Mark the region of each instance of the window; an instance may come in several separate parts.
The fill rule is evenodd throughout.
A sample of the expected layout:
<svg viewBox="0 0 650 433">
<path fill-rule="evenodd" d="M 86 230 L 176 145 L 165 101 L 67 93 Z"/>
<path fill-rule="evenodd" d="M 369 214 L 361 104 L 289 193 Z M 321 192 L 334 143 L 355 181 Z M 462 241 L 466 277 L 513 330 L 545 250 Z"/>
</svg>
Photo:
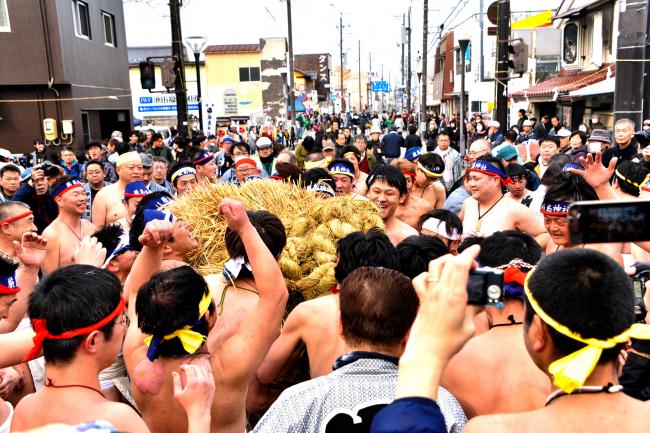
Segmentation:
<svg viewBox="0 0 650 433">
<path fill-rule="evenodd" d="M 10 26 L 8 10 L 7 4 L 6 0 L 0 0 L 0 32 L 9 32 L 10 30 Z"/>
<path fill-rule="evenodd" d="M 239 68 L 239 72 L 240 82 L 260 81 L 260 67 L 243 67 Z"/>
<path fill-rule="evenodd" d="M 115 26 L 115 22 L 114 17 L 112 14 L 102 11 L 102 15 L 104 31 L 104 44 L 110 46 L 116 47 Z"/>
<path fill-rule="evenodd" d="M 72 2 L 74 23 L 75 33 L 76 36 L 87 39 L 91 39 L 91 35 L 89 13 L 88 4 L 82 1 L 78 0 L 73 0 Z"/>
<path fill-rule="evenodd" d="M 578 28 L 575 23 L 571 23 L 566 25 L 564 29 L 563 42 L 563 59 L 566 64 L 572 64 L 576 62 L 578 55 Z"/>
</svg>

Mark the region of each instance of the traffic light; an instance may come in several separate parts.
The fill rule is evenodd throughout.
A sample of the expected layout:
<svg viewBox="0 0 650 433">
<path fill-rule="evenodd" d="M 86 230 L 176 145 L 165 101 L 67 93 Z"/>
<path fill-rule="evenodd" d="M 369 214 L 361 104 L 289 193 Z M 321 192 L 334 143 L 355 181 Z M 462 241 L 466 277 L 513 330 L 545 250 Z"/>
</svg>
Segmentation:
<svg viewBox="0 0 650 433">
<path fill-rule="evenodd" d="M 141 85 L 143 89 L 153 90 L 156 86 L 155 79 L 155 67 L 153 61 L 147 61 L 139 63 Z"/>
<path fill-rule="evenodd" d="M 177 62 L 172 58 L 166 58 L 161 64 L 161 78 L 163 87 L 167 89 L 174 89 L 176 84 L 176 80 L 177 74 L 176 75 Z"/>
<path fill-rule="evenodd" d="M 523 74 L 528 72 L 528 48 L 527 44 L 522 41 L 515 41 L 514 43 L 508 46 L 509 59 L 508 62 L 508 67 L 513 70 L 514 73 L 519 74 Z"/>
</svg>

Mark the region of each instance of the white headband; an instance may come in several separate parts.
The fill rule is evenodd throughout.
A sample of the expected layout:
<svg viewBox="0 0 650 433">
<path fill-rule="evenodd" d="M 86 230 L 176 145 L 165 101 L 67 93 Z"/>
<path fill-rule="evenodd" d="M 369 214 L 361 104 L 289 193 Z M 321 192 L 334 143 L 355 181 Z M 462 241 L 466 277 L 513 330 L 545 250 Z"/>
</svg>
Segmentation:
<svg viewBox="0 0 650 433">
<path fill-rule="evenodd" d="M 460 235 L 457 230 L 449 230 L 445 222 L 432 217 L 425 220 L 422 226 L 422 230 L 428 230 L 453 241 L 460 240 Z M 451 235 L 447 234 L 451 232 Z"/>
</svg>

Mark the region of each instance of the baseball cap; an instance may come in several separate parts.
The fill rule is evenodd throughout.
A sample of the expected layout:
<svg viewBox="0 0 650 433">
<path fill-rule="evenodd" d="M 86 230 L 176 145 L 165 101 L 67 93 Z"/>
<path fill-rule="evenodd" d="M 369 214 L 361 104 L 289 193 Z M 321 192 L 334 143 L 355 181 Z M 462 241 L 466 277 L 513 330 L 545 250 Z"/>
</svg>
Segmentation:
<svg viewBox="0 0 650 433">
<path fill-rule="evenodd" d="M 556 135 L 563 138 L 570 137 L 571 133 L 568 129 L 564 128 L 560 128 L 562 129 L 558 130 Z"/>
<path fill-rule="evenodd" d="M 0 157 L 11 159 L 13 159 L 13 155 L 12 154 L 9 150 L 2 148 L 0 148 Z"/>
<path fill-rule="evenodd" d="M 509 160 L 519 156 L 517 150 L 514 146 L 510 145 L 506 145 L 499 149 L 497 153 L 496 157 L 500 159 Z"/>
<path fill-rule="evenodd" d="M 523 122 L 523 126 L 532 126 L 532 121 L 528 120 L 526 120 Z"/>
<path fill-rule="evenodd" d="M 266 137 L 262 136 L 264 137 L 260 137 L 256 142 L 256 145 L 258 149 L 263 148 L 267 148 L 272 146 L 272 142 L 270 138 Z"/>
<path fill-rule="evenodd" d="M 487 126 L 490 127 L 500 128 L 500 123 L 498 121 L 492 120 L 490 121 L 489 121 Z"/>
</svg>

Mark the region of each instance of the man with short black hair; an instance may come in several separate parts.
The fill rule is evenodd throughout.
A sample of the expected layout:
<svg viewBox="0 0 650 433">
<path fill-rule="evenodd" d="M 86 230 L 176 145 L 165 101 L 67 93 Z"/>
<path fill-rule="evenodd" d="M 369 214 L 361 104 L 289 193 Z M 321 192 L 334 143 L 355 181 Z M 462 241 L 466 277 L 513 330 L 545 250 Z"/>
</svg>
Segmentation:
<svg viewBox="0 0 650 433">
<path fill-rule="evenodd" d="M 84 148 L 88 156 L 88 159 L 91 160 L 99 161 L 102 165 L 105 174 L 105 178 L 106 182 L 111 183 L 115 183 L 118 179 L 118 177 L 113 164 L 108 161 L 102 154 L 102 144 L 97 140 L 90 140 Z M 83 171 L 85 173 L 85 167 Z"/>
<path fill-rule="evenodd" d="M 389 133 L 384 136 L 381 141 L 380 147 L 382 156 L 387 159 L 386 163 L 390 163 L 390 160 L 400 157 L 401 149 L 406 146 L 406 142 L 403 136 L 397 132 L 395 127 L 392 127 Z"/>
<path fill-rule="evenodd" d="M 55 182 L 51 188 L 52 199 L 59 208 L 59 215 L 43 232 L 43 236 L 48 240 L 46 257 L 42 267 L 43 274 L 48 274 L 61 267 L 75 263 L 74 254 L 84 237 L 92 235 L 97 227 L 93 224 L 81 218 L 86 212 L 86 196 L 82 182 L 77 179 L 65 176 Z"/>
<path fill-rule="evenodd" d="M 442 382 L 459 400 L 469 419 L 485 414 L 520 412 L 540 408 L 551 389 L 549 378 L 538 370 L 531 360 L 521 337 L 524 314 L 524 284 L 526 276 L 541 258 L 542 249 L 529 234 L 507 230 L 495 233 L 480 242 L 481 248 L 478 260 L 482 266 L 490 266 L 504 271 L 505 302 L 502 308 L 486 307 L 489 330 L 471 339 L 449 363 Z"/>
<path fill-rule="evenodd" d="M 374 411 L 393 400 L 397 383 L 397 366 L 418 308 L 419 301 L 409 278 L 399 272 L 387 268 L 362 267 L 355 270 L 343 280 L 339 297 L 339 329 L 347 347 L 348 353 L 338 358 L 334 364 L 332 373 L 288 388 L 263 416 L 254 429 L 254 433 L 299 431 L 307 433 L 329 431 L 327 426 L 337 431 L 347 431 L 333 428 L 334 424 L 344 423 L 340 416 L 354 417 L 355 421 L 349 420 L 350 425 L 360 423 L 370 425 Z M 439 388 L 437 402 L 444 414 L 448 432 L 460 432 L 465 424 L 465 417 L 455 398 L 443 388 Z M 365 415 L 363 420 L 356 420 L 358 411 L 367 408 L 371 413 Z"/>
<path fill-rule="evenodd" d="M 145 152 L 155 156 L 162 157 L 166 159 L 169 164 L 173 163 L 173 159 L 171 151 L 164 143 L 162 135 L 158 133 L 152 133 L 150 144 L 151 142 L 150 148 Z"/>
<path fill-rule="evenodd" d="M 88 221 L 92 221 L 92 204 L 97 193 L 105 186 L 111 184 L 105 181 L 105 174 L 102 163 L 97 160 L 89 160 L 84 166 L 84 173 L 86 181 L 83 186 L 87 196 L 87 200 L 86 211 L 82 218 Z"/>
<path fill-rule="evenodd" d="M 508 191 L 505 195 L 511 198 L 527 207 L 529 207 L 533 198 L 530 191 L 525 187 L 528 180 L 528 171 L 522 166 L 516 163 L 511 163 L 506 168 L 506 173 L 512 181 L 506 185 Z"/>
<path fill-rule="evenodd" d="M 153 161 L 151 178 L 148 187 L 153 191 L 157 191 L 159 186 L 165 191 L 171 194 L 173 193 L 173 187 L 166 177 L 168 171 L 169 165 L 166 159 L 162 157 L 154 156 L 151 161 Z M 151 185 L 155 183 L 157 185 Z M 143 167 L 144 170 L 144 164 Z"/>
<path fill-rule="evenodd" d="M 5 164 L 0 170 L 0 202 L 11 201 L 18 190 L 20 186 L 20 179 L 21 173 L 19 167 L 13 164 Z"/>
<path fill-rule="evenodd" d="M 457 150 L 451 147 L 451 138 L 447 132 L 440 131 L 436 139 L 437 146 L 432 153 L 439 155 L 443 159 L 445 169 L 442 176 L 442 181 L 446 191 L 449 192 L 454 184 L 462 175 L 462 158 Z M 482 139 L 481 142 L 485 142 Z"/>
<path fill-rule="evenodd" d="M 323 296 L 300 303 L 289 314 L 285 322 L 280 335 L 273 345 L 259 369 L 249 392 L 248 405 L 249 411 L 258 412 L 265 411 L 278 394 L 264 388 L 270 385 L 299 361 L 292 355 L 304 345 L 307 351 L 309 362 L 309 372 L 311 379 L 332 373 L 332 366 L 338 357 L 346 353 L 345 343 L 338 329 L 331 324 L 337 321 L 340 284 L 354 270 L 363 266 L 381 267 L 398 270 L 400 265 L 397 251 L 385 234 L 378 230 L 371 230 L 366 233 L 354 232 L 340 239 L 337 245 L 337 263 L 335 267 L 335 277 L 338 283 L 332 290 L 332 294 Z"/>
<path fill-rule="evenodd" d="M 647 325 L 634 325 L 634 293 L 630 279 L 618 264 L 603 253 L 586 249 L 574 249 L 560 252 L 544 257 L 524 282 L 525 308 L 523 331 L 525 346 L 530 357 L 537 367 L 551 378 L 557 389 L 547 397 L 545 407 L 519 413 L 495 415 L 475 418 L 468 423 L 464 432 L 542 432 L 594 431 L 605 432 L 639 432 L 647 427 L 647 403 L 626 396 L 618 384 L 618 356 L 630 338 L 648 339 Z M 499 369 L 508 371 L 507 367 L 502 364 Z M 620 414 L 626 414 L 623 423 Z M 512 387 L 505 392 L 514 393 Z"/>
<path fill-rule="evenodd" d="M 391 241 L 395 246 L 404 239 L 409 236 L 418 234 L 415 229 L 397 218 L 395 214 L 399 205 L 405 201 L 407 196 L 407 189 L 405 176 L 395 167 L 382 164 L 375 167 L 368 177 L 366 182 L 368 189 L 367 198 L 372 202 L 378 206 L 380 215 L 384 222 L 385 227 L 384 230 Z"/>
</svg>

